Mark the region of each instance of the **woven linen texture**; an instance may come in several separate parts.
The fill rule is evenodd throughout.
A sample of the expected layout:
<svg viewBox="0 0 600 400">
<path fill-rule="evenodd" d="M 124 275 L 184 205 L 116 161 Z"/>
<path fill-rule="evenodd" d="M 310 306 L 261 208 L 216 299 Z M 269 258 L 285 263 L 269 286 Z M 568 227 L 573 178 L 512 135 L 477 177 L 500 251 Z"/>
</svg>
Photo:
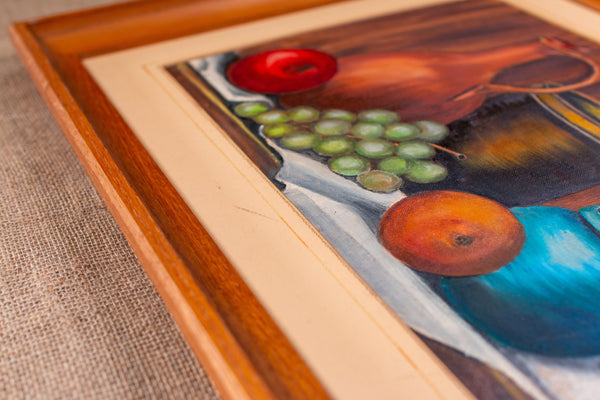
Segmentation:
<svg viewBox="0 0 600 400">
<path fill-rule="evenodd" d="M 1 0 L 0 5 L 2 32 L 0 39 L 0 387 L 0 399 L 218 399 L 217 394 L 187 345 L 155 290 L 38 93 L 12 47 L 5 32 L 8 22 L 102 4 L 100 0 Z"/>
</svg>

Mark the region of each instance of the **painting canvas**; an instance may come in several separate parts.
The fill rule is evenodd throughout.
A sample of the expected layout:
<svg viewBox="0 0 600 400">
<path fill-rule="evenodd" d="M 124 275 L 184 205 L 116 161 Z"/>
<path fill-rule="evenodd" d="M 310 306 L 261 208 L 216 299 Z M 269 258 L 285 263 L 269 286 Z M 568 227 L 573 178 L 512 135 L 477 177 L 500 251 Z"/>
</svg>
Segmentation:
<svg viewBox="0 0 600 400">
<path fill-rule="evenodd" d="M 305 33 L 248 48 L 192 59 L 166 68 L 194 98 L 386 305 L 440 354 L 451 351 L 468 361 L 447 358 L 449 367 L 473 389 L 483 370 L 497 385 L 479 395 L 489 398 L 595 399 L 600 381 L 600 76 L 600 46 L 499 1 L 475 0 L 425 8 Z"/>
</svg>

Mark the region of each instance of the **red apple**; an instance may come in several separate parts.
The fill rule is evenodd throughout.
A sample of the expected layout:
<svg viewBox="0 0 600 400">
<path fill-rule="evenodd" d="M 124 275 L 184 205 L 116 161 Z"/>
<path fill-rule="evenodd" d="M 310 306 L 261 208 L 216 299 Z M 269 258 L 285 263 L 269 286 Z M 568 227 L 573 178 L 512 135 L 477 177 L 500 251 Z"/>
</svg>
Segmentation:
<svg viewBox="0 0 600 400">
<path fill-rule="evenodd" d="M 317 86 L 331 79 L 337 70 L 337 62 L 335 58 L 328 54 L 319 51 L 308 49 L 278 49 L 255 54 L 239 60 L 230 65 L 227 71 L 227 76 L 234 85 L 246 90 L 259 93 L 276 94 L 306 90 Z"/>
<path fill-rule="evenodd" d="M 448 276 L 467 276 L 491 273 L 509 263 L 521 252 L 525 241 L 525 231 L 518 219 L 507 209 L 498 203 L 483 197 L 468 193 L 447 191 L 431 191 L 410 196 L 393 205 L 382 218 L 379 232 L 381 241 L 385 248 L 400 260 L 416 270 Z"/>
</svg>

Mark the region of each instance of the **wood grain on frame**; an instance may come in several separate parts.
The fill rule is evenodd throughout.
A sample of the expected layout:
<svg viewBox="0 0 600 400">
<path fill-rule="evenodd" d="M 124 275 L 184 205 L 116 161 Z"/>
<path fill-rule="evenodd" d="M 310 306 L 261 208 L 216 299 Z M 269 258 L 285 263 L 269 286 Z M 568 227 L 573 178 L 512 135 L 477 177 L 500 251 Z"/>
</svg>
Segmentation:
<svg viewBox="0 0 600 400">
<path fill-rule="evenodd" d="M 575 0 L 578 2 L 595 9 L 599 10 L 600 8 L 600 0 Z"/>
</svg>

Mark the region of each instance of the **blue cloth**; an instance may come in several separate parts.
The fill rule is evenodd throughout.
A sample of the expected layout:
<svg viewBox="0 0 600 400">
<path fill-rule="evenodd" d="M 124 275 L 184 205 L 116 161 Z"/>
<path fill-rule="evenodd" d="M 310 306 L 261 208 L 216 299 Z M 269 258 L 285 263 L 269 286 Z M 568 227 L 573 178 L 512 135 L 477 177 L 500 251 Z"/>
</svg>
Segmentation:
<svg viewBox="0 0 600 400">
<path fill-rule="evenodd" d="M 583 356 L 600 354 L 600 238 L 596 227 L 600 226 L 599 206 L 591 206 L 577 212 L 553 207 L 535 207 L 515 208 L 511 210 L 524 226 L 527 240 L 522 251 L 513 262 L 493 273 L 479 276 L 455 278 L 442 278 L 441 283 L 443 291 L 452 305 L 469 321 L 482 332 L 506 345 L 530 352 L 553 356 Z"/>
</svg>

